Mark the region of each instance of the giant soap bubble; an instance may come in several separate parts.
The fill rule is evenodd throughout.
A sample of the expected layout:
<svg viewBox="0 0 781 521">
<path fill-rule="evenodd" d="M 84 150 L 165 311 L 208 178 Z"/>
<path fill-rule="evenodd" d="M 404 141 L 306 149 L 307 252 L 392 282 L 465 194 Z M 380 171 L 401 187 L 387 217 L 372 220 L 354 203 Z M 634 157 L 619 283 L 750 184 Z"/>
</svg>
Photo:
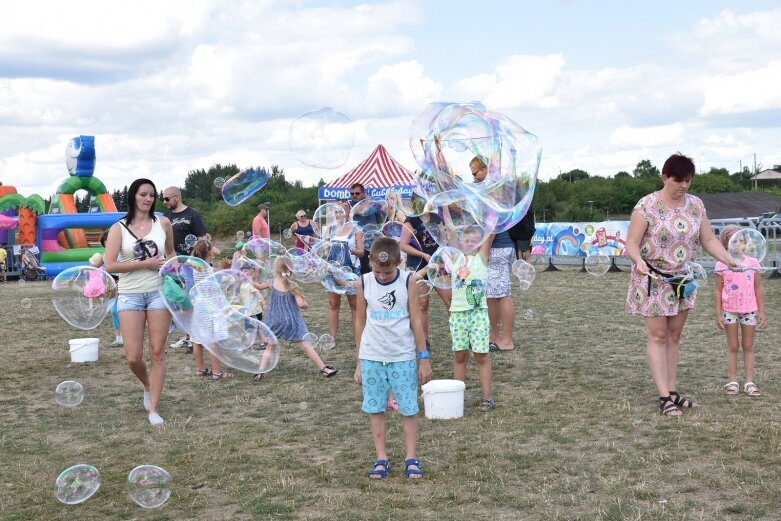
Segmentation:
<svg viewBox="0 0 781 521">
<path fill-rule="evenodd" d="M 511 267 L 511 270 L 514 276 L 518 279 L 520 288 L 522 290 L 528 290 L 536 277 L 536 269 L 529 263 L 519 258 L 518 260 L 514 261 Z"/>
<path fill-rule="evenodd" d="M 481 103 L 432 103 L 424 108 L 414 120 L 411 128 L 410 147 L 421 169 L 423 179 L 437 187 L 427 193 L 454 191 L 475 196 L 479 207 L 486 207 L 496 214 L 495 232 L 505 231 L 522 218 L 531 203 L 535 186 L 541 151 L 538 138 L 502 114 L 488 111 Z M 485 179 L 479 183 L 466 183 L 473 176 L 468 165 L 473 157 L 478 157 L 487 168 Z"/>
<path fill-rule="evenodd" d="M 442 289 L 451 289 L 452 279 L 465 264 L 465 259 L 464 255 L 460 250 L 450 247 L 441 247 L 432 254 L 426 269 L 427 271 L 428 279 L 434 287 Z"/>
<path fill-rule="evenodd" d="M 231 177 L 225 181 L 221 189 L 223 199 L 229 206 L 236 206 L 242 203 L 264 187 L 268 181 L 269 177 L 267 171 L 263 168 L 248 168 Z"/>
<path fill-rule="evenodd" d="M 767 253 L 767 242 L 764 236 L 758 230 L 749 228 L 743 228 L 736 231 L 729 240 L 727 249 L 730 255 L 735 259 L 739 261 L 747 257 L 755 258 L 760 264 L 764 259 Z"/>
<path fill-rule="evenodd" d="M 312 217 L 311 221 L 314 232 L 318 237 L 326 239 L 332 237 L 337 229 L 341 228 L 347 220 L 347 215 L 344 209 L 341 205 L 334 203 L 325 203 L 316 209 Z"/>
<path fill-rule="evenodd" d="M 373 225 L 381 228 L 387 222 L 389 214 L 388 204 L 385 199 L 370 199 L 366 198 L 358 202 L 351 208 L 350 219 L 363 229 L 368 225 Z"/>
<path fill-rule="evenodd" d="M 152 465 L 141 465 L 132 469 L 127 478 L 127 489 L 129 497 L 138 505 L 146 509 L 156 508 L 164 504 L 169 498 L 171 494 L 171 477 L 169 473 L 160 467 Z"/>
<path fill-rule="evenodd" d="M 84 396 L 83 386 L 79 382 L 68 380 L 60 383 L 55 390 L 55 402 L 60 405 L 67 407 L 75 407 L 82 403 Z"/>
<path fill-rule="evenodd" d="M 51 293 L 53 306 L 63 320 L 77 329 L 88 330 L 96 328 L 103 320 L 114 304 L 117 294 L 116 284 L 111 276 L 103 270 L 86 266 L 76 266 L 67 269 L 58 274 L 52 282 Z"/>
<path fill-rule="evenodd" d="M 98 490 L 100 486 L 100 475 L 97 469 L 93 466 L 85 464 L 79 464 L 68 468 L 60 473 L 55 482 L 55 497 L 61 502 L 65 504 L 72 505 L 82 503 L 94 495 Z"/>
<path fill-rule="evenodd" d="M 331 169 L 340 167 L 346 163 L 350 155 L 354 143 L 355 135 L 353 123 L 348 116 L 330 107 L 324 107 L 304 114 L 292 122 L 289 129 L 289 145 L 291 151 L 298 161 L 305 165 L 310 167 Z"/>
<path fill-rule="evenodd" d="M 430 199 L 421 218 L 426 229 L 431 236 L 440 246 L 460 249 L 467 254 L 474 254 L 477 250 L 488 238 L 493 233 L 497 223 L 497 212 L 481 203 L 480 199 L 472 195 L 454 191 L 448 191 L 437 194 Z"/>
<path fill-rule="evenodd" d="M 202 259 L 189 256 L 176 256 L 169 260 L 159 269 L 160 281 L 160 294 L 166 307 L 172 315 L 173 320 L 181 331 L 190 331 L 193 314 L 193 306 L 189 296 L 189 292 L 195 284 L 203 281 L 212 274 L 212 267 Z"/>
</svg>

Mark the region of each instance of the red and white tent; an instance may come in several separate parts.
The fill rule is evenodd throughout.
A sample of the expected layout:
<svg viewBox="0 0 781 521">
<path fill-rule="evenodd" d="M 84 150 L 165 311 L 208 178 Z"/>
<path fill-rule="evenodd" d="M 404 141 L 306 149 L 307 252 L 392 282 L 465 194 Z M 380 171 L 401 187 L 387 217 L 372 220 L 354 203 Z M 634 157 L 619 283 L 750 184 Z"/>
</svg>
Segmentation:
<svg viewBox="0 0 781 521">
<path fill-rule="evenodd" d="M 325 200 L 348 199 L 350 187 L 356 183 L 360 183 L 365 187 L 367 198 L 384 197 L 388 188 L 398 187 L 404 192 L 411 189 L 413 182 L 413 173 L 406 169 L 389 154 L 383 145 L 378 145 L 368 157 L 353 169 L 331 182 L 321 187 L 318 192 L 319 199 Z"/>
</svg>

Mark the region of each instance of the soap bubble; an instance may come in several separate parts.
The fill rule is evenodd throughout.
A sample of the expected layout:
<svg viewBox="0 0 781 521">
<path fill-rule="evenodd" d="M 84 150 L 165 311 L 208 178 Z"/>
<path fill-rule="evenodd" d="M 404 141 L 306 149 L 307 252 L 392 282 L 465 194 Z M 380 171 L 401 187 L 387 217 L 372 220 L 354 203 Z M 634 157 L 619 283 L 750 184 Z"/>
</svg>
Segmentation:
<svg viewBox="0 0 781 521">
<path fill-rule="evenodd" d="M 302 340 L 307 343 L 311 344 L 313 347 L 317 344 L 318 340 L 318 336 L 314 333 L 310 332 L 305 335 L 304 336 Z"/>
<path fill-rule="evenodd" d="M 82 403 L 84 396 L 83 387 L 79 382 L 73 381 L 63 381 L 55 388 L 55 402 L 60 405 L 68 407 L 74 407 Z"/>
<path fill-rule="evenodd" d="M 289 131 L 289 142 L 290 150 L 299 162 L 310 167 L 331 169 L 340 167 L 346 163 L 350 155 L 354 143 L 355 133 L 353 124 L 348 116 L 330 107 L 324 107 L 304 114 L 291 123 Z"/>
<path fill-rule="evenodd" d="M 58 274 L 53 281 L 51 289 L 52 303 L 61 318 L 73 327 L 84 330 L 94 329 L 101 323 L 112 307 L 115 301 L 117 293 L 116 283 L 108 273 L 100 269 L 84 266 L 76 266 L 67 269 Z"/>
<path fill-rule="evenodd" d="M 234 256 L 232 262 L 232 270 L 237 270 L 250 269 L 244 274 L 249 277 L 253 277 L 252 269 L 256 270 L 260 280 L 271 280 L 274 276 L 274 263 L 277 258 L 286 256 L 288 250 L 281 244 L 271 239 L 267 239 L 256 237 L 248 241 L 243 245 L 239 254 Z"/>
<path fill-rule="evenodd" d="M 304 410 L 306 410 L 308 407 L 308 403 L 304 401 L 299 403 L 299 409 Z"/>
<path fill-rule="evenodd" d="M 590 248 L 584 262 L 584 268 L 589 273 L 596 276 L 603 276 L 609 271 L 611 264 L 611 257 L 610 255 L 613 249 L 612 247 L 602 247 L 595 245 Z"/>
<path fill-rule="evenodd" d="M 465 265 L 465 259 L 464 255 L 460 250 L 450 247 L 441 247 L 432 254 L 427 267 L 428 280 L 436 287 L 442 289 L 450 289 L 452 282 L 451 276 L 456 275 L 458 270 Z"/>
<path fill-rule="evenodd" d="M 424 298 L 430 295 L 430 294 L 434 288 L 434 284 L 428 280 L 423 278 L 418 278 L 415 282 L 416 287 L 418 294 L 419 298 Z"/>
<path fill-rule="evenodd" d="M 188 234 L 184 239 L 186 247 L 189 249 L 191 249 L 194 247 L 198 240 L 196 236 L 192 234 Z"/>
<path fill-rule="evenodd" d="M 764 236 L 757 230 L 749 228 L 743 228 L 736 231 L 729 240 L 727 250 L 730 255 L 735 259 L 740 261 L 746 257 L 750 257 L 754 258 L 761 263 L 767 254 L 767 242 Z"/>
<path fill-rule="evenodd" d="M 287 228 L 283 230 L 282 234 L 285 239 L 290 239 L 292 236 L 292 231 L 288 228 Z"/>
<path fill-rule="evenodd" d="M 130 497 L 135 503 L 143 508 L 150 509 L 160 507 L 168 500 L 171 495 L 171 478 L 168 472 L 161 468 L 153 465 L 142 465 L 136 467 L 130 471 L 127 480 L 127 490 Z"/>
<path fill-rule="evenodd" d="M 209 314 L 209 318 L 194 322 L 192 336 L 222 363 L 235 369 L 253 374 L 264 374 L 274 369 L 279 361 L 281 349 L 276 337 L 267 325 L 243 312 L 246 308 L 239 306 L 231 306 L 226 311 L 215 314 Z M 199 307 L 198 299 L 194 299 L 196 311 Z"/>
<path fill-rule="evenodd" d="M 100 476 L 98 470 L 93 466 L 85 464 L 79 464 L 68 468 L 60 473 L 55 482 L 55 497 L 61 502 L 65 504 L 72 505 L 82 503 L 94 495 L 98 490 L 100 486 Z"/>
<path fill-rule="evenodd" d="M 269 177 L 267 171 L 262 168 L 248 168 L 228 179 L 222 187 L 222 196 L 224 201 L 231 206 L 237 206 L 249 198 L 264 187 L 268 181 Z"/>
<path fill-rule="evenodd" d="M 482 204 L 480 200 L 474 196 L 457 191 L 447 191 L 435 195 L 430 198 L 425 212 L 420 215 L 422 221 L 426 229 L 433 239 L 441 246 L 447 246 L 459 249 L 466 254 L 473 254 L 494 232 L 498 217 L 496 212 L 489 207 Z"/>
<path fill-rule="evenodd" d="M 159 271 L 159 292 L 164 304 L 171 314 L 174 321 L 181 331 L 190 331 L 191 324 L 193 317 L 193 305 L 189 295 L 190 290 L 197 284 L 211 275 L 213 269 L 202 259 L 189 256 L 176 256 L 166 261 Z"/>
<path fill-rule="evenodd" d="M 345 266 L 339 266 L 329 265 L 328 271 L 321 282 L 327 292 L 334 293 L 340 295 L 356 295 L 355 282 L 359 279 L 359 275 L 356 274 L 351 267 Z"/>
<path fill-rule="evenodd" d="M 332 203 L 325 203 L 316 209 L 312 216 L 311 223 L 315 234 L 321 238 L 328 239 L 335 235 L 335 231 L 343 226 L 347 220 L 347 215 L 344 209 L 340 204 Z"/>
<path fill-rule="evenodd" d="M 223 177 L 218 177 L 214 179 L 214 186 L 220 189 L 224 186 L 226 181 L 225 180 Z"/>
<path fill-rule="evenodd" d="M 318 348 L 324 351 L 332 349 L 335 347 L 335 341 L 332 335 L 328 334 L 324 334 L 319 337 L 317 344 Z"/>
<path fill-rule="evenodd" d="M 695 282 L 698 288 L 706 286 L 707 282 L 707 272 L 701 264 L 694 262 L 688 262 L 686 265 L 686 269 L 688 274 Z"/>
<path fill-rule="evenodd" d="M 522 290 L 528 290 L 535 278 L 536 274 L 536 269 L 530 264 L 522 259 L 518 259 L 512 264 L 511 269 L 514 276 L 518 279 L 520 288 Z"/>
<path fill-rule="evenodd" d="M 534 317 L 534 313 L 532 309 L 524 309 L 522 313 L 522 315 L 523 319 L 528 320 L 532 320 Z"/>
<path fill-rule="evenodd" d="M 433 184 L 424 182 L 418 175 L 413 175 L 412 189 L 410 193 L 405 194 L 401 188 L 394 187 L 389 189 L 386 193 L 386 198 L 389 208 L 389 215 L 395 216 L 397 212 L 401 212 L 407 216 L 418 216 L 423 213 L 429 198 L 434 193 L 429 193 L 425 188 L 434 189 L 436 188 Z"/>
<path fill-rule="evenodd" d="M 21 301 L 21 307 L 25 309 L 29 309 L 31 307 L 32 303 L 31 299 L 29 298 L 23 298 Z"/>
<path fill-rule="evenodd" d="M 20 277 L 18 280 L 18 284 L 20 285 L 24 285 L 26 283 L 25 279 L 24 279 Z"/>
<path fill-rule="evenodd" d="M 387 201 L 383 199 L 369 199 L 368 198 L 360 201 L 351 208 L 350 215 L 350 219 L 364 229 L 368 225 L 376 225 L 378 230 L 387 222 L 389 211 Z"/>
</svg>

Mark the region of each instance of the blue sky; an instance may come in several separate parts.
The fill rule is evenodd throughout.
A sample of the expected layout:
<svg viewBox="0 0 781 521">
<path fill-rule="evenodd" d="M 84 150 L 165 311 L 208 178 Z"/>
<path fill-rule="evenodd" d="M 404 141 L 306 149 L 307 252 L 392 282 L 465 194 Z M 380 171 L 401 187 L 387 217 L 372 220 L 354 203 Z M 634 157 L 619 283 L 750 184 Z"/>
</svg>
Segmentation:
<svg viewBox="0 0 781 521">
<path fill-rule="evenodd" d="M 540 178 L 546 179 L 576 167 L 605 177 L 632 168 L 646 157 L 659 166 L 669 154 L 679 150 L 693 157 L 703 170 L 716 166 L 733 170 L 756 159 L 766 167 L 781 163 L 781 31 L 781 5 L 767 0 L 735 2 L 713 1 L 493 1 L 285 2 L 149 1 L 113 4 L 91 0 L 72 5 L 51 1 L 19 2 L 0 22 L 0 182 L 16 185 L 21 193 L 49 196 L 65 177 L 64 151 L 68 138 L 81 134 L 96 135 L 97 175 L 110 188 L 120 187 L 140 176 L 150 177 L 161 185 L 181 184 L 189 170 L 229 162 L 243 166 L 275 164 L 306 184 L 333 179 L 361 161 L 380 142 L 409 170 L 417 166 L 409 149 L 409 126 L 414 116 L 429 102 L 480 100 L 491 110 L 503 113 L 540 137 L 543 148 Z M 290 123 L 304 112 L 330 105 L 353 118 L 356 143 L 344 167 L 331 170 L 307 167 L 296 160 L 286 143 Z"/>
</svg>

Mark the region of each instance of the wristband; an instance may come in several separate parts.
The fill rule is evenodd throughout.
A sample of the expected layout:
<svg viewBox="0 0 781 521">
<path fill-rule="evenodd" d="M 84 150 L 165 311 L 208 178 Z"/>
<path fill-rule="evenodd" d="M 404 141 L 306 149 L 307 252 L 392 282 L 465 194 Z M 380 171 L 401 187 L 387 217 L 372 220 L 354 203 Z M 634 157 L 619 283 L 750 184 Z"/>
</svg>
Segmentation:
<svg viewBox="0 0 781 521">
<path fill-rule="evenodd" d="M 417 353 L 417 359 L 429 359 L 430 357 L 429 351 L 426 349 L 427 350 L 419 351 Z"/>
</svg>

